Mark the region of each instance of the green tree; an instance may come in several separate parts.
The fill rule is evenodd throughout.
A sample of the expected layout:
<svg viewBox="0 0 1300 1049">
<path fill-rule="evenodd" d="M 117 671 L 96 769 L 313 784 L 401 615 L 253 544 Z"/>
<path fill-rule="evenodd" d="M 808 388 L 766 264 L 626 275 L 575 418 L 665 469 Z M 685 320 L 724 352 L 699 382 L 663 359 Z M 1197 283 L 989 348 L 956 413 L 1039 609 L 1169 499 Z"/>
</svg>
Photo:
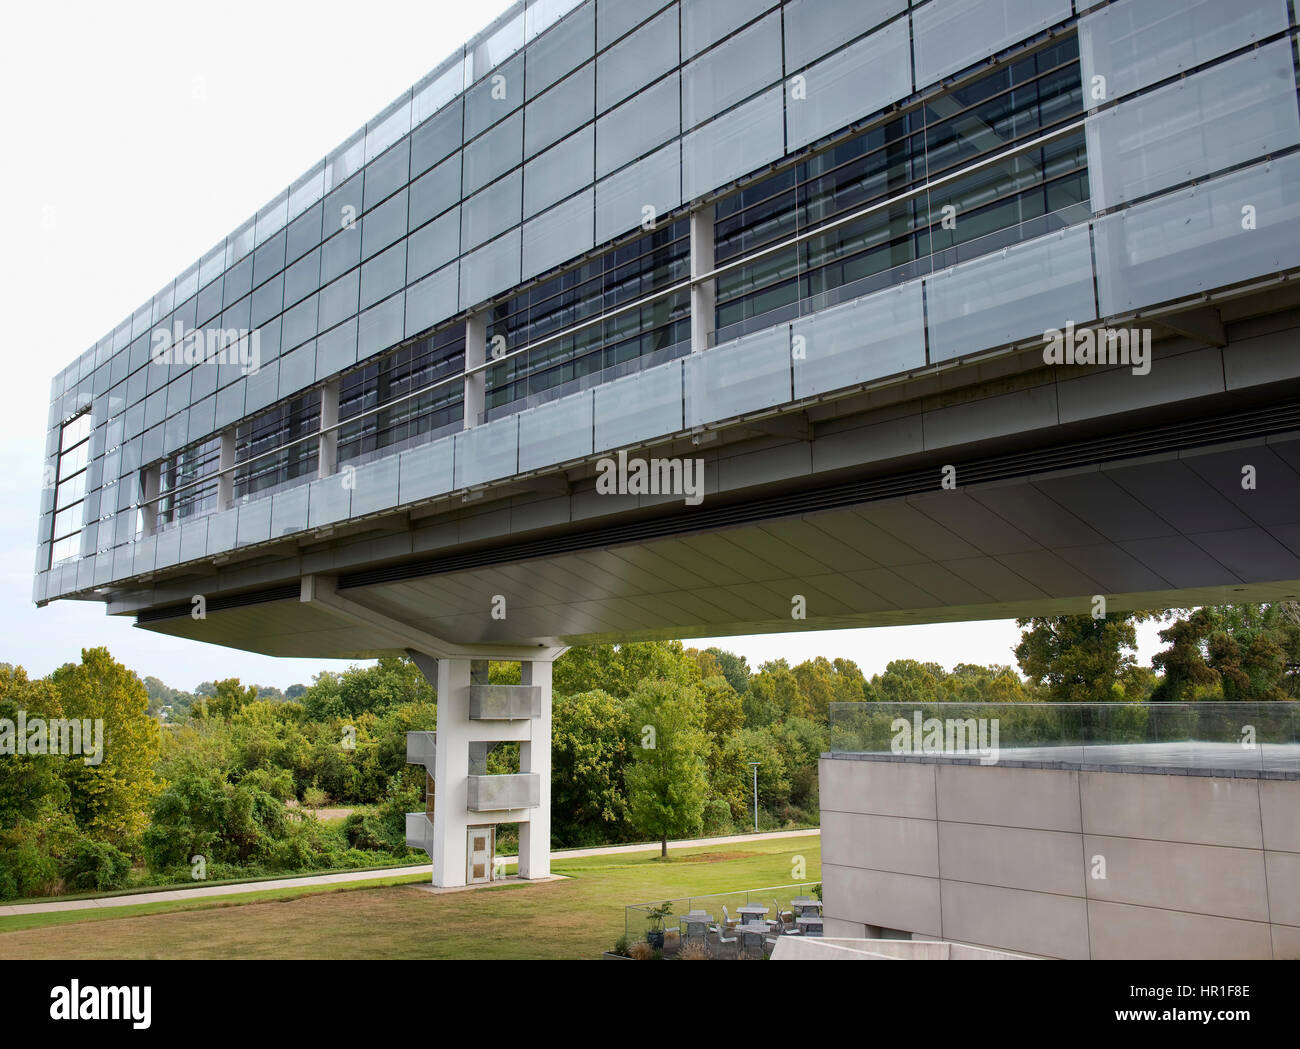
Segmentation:
<svg viewBox="0 0 1300 1049">
<path fill-rule="evenodd" d="M 709 744 L 702 726 L 704 714 L 702 700 L 696 691 L 671 680 L 643 679 L 629 699 L 635 724 L 641 725 L 641 741 L 625 774 L 631 822 L 639 831 L 661 841 L 661 858 L 667 858 L 667 838 L 695 834 L 701 826 L 708 787 L 703 760 Z"/>
<path fill-rule="evenodd" d="M 637 742 L 627 702 L 598 689 L 554 698 L 552 726 L 552 835 L 565 845 L 585 845 L 620 838 L 627 826 L 628 807 L 624 781 L 625 772 Z"/>
<path fill-rule="evenodd" d="M 118 844 L 135 838 L 147 826 L 149 806 L 162 787 L 154 771 L 159 755 L 159 724 L 147 715 L 148 696 L 140 679 L 102 648 L 83 649 L 81 664 L 65 664 L 50 676 L 59 693 L 64 717 L 103 721 L 103 755 L 99 764 L 88 764 L 82 759 L 65 761 L 64 774 L 71 793 L 71 809 L 79 825 L 92 837 Z"/>
<path fill-rule="evenodd" d="M 1086 615 L 1045 617 L 1016 620 L 1023 633 L 1015 652 L 1021 669 L 1032 682 L 1046 686 L 1049 699 L 1056 701 L 1107 701 L 1124 699 L 1124 677 L 1135 664 L 1136 631 L 1134 624 L 1144 615 L 1108 613 L 1103 619 Z"/>
</svg>

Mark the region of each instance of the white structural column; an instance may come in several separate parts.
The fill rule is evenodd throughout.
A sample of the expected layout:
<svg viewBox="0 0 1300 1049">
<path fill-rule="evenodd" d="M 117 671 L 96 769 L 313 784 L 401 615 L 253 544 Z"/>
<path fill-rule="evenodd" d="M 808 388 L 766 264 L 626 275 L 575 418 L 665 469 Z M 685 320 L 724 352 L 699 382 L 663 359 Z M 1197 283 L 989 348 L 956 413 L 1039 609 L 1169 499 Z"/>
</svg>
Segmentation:
<svg viewBox="0 0 1300 1049">
<path fill-rule="evenodd" d="M 232 428 L 222 432 L 220 437 L 218 495 L 218 509 L 226 509 L 233 505 L 235 454 L 236 456 L 236 431 Z"/>
<path fill-rule="evenodd" d="M 532 661 L 521 664 L 521 684 L 541 687 L 541 701 L 539 715 L 530 721 L 530 740 L 520 744 L 520 773 L 536 773 L 540 776 L 539 805 L 531 810 L 529 823 L 519 825 L 518 872 L 521 878 L 531 879 L 550 876 L 550 840 L 552 709 L 552 665 L 548 662 Z"/>
<path fill-rule="evenodd" d="M 465 366 L 467 370 L 484 364 L 486 360 L 486 317 L 483 312 L 468 316 L 465 322 Z M 478 424 L 479 416 L 485 406 L 485 372 L 479 371 L 471 375 L 467 373 L 464 383 L 464 428 L 468 429 Z"/>
<path fill-rule="evenodd" d="M 328 383 L 321 389 L 319 422 L 321 433 L 318 458 L 318 477 L 324 478 L 333 475 L 337 465 L 337 457 L 339 404 L 340 384 L 337 379 Z"/>
<path fill-rule="evenodd" d="M 712 271 L 715 266 L 715 239 L 714 235 L 715 207 L 711 204 L 690 213 L 690 250 L 691 274 L 693 279 Z M 691 352 L 701 352 L 707 348 L 714 331 L 716 300 L 715 281 L 711 279 L 693 284 L 691 294 Z"/>
<path fill-rule="evenodd" d="M 522 661 L 521 670 L 522 684 L 540 687 L 540 703 L 537 717 L 471 719 L 471 685 L 486 684 L 486 660 L 482 658 L 439 657 L 435 673 L 428 657 L 412 653 L 426 677 L 436 676 L 437 722 L 435 745 L 433 838 L 431 851 L 433 883 L 441 888 L 467 884 L 468 828 L 505 823 L 519 824 L 519 874 L 526 879 L 549 876 L 551 736 L 551 666 L 549 661 Z M 520 742 L 520 773 L 538 775 L 538 806 L 473 811 L 469 810 L 470 753 L 473 743 Z"/>
</svg>

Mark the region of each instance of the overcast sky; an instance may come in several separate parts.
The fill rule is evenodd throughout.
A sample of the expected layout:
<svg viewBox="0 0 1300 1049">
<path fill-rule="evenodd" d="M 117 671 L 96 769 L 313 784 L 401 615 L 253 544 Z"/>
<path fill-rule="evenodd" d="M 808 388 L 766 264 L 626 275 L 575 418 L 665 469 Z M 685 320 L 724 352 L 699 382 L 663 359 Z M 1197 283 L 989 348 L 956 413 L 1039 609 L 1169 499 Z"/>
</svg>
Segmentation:
<svg viewBox="0 0 1300 1049">
<path fill-rule="evenodd" d="M 231 676 L 280 688 L 347 665 L 338 661 L 274 659 L 136 630 L 128 620 L 106 617 L 100 604 L 65 601 L 37 610 L 31 600 L 38 498 L 50 378 L 509 5 L 499 0 L 352 3 L 226 0 L 219 4 L 172 3 L 59 2 L 8 5 L 5 57 L 0 66 L 0 131 L 5 137 L 0 182 L 4 212 L 0 280 L 8 366 L 0 389 L 0 638 L 0 662 L 22 663 L 34 675 L 44 675 L 88 646 L 103 645 L 142 676 L 153 674 L 174 687 L 191 689 L 202 680 Z M 870 675 L 901 656 L 938 662 L 1014 663 L 1015 623 L 993 622 L 734 638 L 722 643 L 757 664 L 782 655 L 793 663 L 818 655 L 851 657 Z M 1160 647 L 1151 626 L 1140 629 L 1142 661 Z"/>
</svg>

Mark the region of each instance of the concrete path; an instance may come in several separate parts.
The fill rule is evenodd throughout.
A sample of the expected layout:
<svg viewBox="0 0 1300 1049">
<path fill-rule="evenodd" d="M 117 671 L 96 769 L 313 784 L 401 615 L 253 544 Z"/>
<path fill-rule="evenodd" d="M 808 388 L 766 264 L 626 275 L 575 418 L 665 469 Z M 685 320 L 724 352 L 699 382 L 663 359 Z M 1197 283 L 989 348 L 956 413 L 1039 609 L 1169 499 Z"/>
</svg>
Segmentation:
<svg viewBox="0 0 1300 1049">
<path fill-rule="evenodd" d="M 220 885 L 178 888 L 99 898 L 0 906 L 0 917 L 67 911 L 114 908 L 160 902 L 227 896 L 284 888 L 361 882 L 430 873 L 432 867 L 428 862 L 418 865 L 367 871 L 349 871 Z M 707 846 L 819 835 L 819 829 L 810 829 L 669 841 L 669 848 Z M 562 859 L 625 853 L 657 852 L 661 849 L 660 842 L 553 851 L 552 858 Z M 517 860 L 515 856 L 497 857 L 505 863 Z"/>
</svg>

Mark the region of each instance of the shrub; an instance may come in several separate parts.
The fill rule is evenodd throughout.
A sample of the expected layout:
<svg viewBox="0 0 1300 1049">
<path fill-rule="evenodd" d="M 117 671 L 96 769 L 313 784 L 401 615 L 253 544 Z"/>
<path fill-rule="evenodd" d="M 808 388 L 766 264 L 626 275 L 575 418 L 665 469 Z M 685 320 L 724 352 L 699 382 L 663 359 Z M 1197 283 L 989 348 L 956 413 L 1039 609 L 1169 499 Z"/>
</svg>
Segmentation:
<svg viewBox="0 0 1300 1049">
<path fill-rule="evenodd" d="M 692 940 L 682 946 L 679 955 L 680 959 L 685 960 L 707 960 L 711 957 L 707 944 L 699 940 Z"/>
<path fill-rule="evenodd" d="M 628 947 L 628 956 L 635 960 L 641 961 L 652 960 L 656 952 L 646 941 L 637 941 Z"/>
<path fill-rule="evenodd" d="M 128 856 L 110 843 L 83 839 L 77 843 L 63 860 L 60 873 L 67 886 L 73 889 L 88 891 L 103 891 L 120 888 L 126 885 L 130 874 L 131 862 Z"/>
<path fill-rule="evenodd" d="M 624 957 L 629 957 L 629 939 L 625 933 L 616 941 L 613 949 L 613 953 L 620 955 Z"/>
<path fill-rule="evenodd" d="M 703 818 L 703 830 L 705 835 L 712 836 L 731 834 L 734 830 L 731 813 L 730 805 L 723 799 L 716 798 L 705 803 Z"/>
</svg>

